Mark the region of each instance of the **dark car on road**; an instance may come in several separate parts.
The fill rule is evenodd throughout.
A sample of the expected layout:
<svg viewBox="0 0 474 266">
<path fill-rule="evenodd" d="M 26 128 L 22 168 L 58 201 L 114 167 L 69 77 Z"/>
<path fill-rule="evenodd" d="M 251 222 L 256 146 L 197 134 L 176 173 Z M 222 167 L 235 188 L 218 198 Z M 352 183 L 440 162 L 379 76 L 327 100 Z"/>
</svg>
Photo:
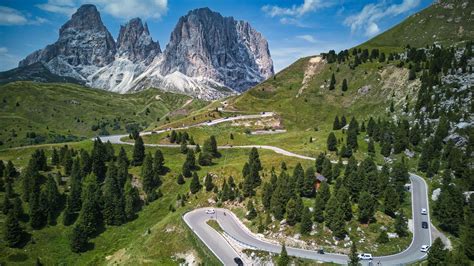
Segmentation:
<svg viewBox="0 0 474 266">
<path fill-rule="evenodd" d="M 422 224 L 422 228 L 427 229 L 428 227 L 428 223 L 425 221 L 423 221 Z"/>
<path fill-rule="evenodd" d="M 238 266 L 243 266 L 244 265 L 242 260 L 238 257 L 236 257 L 235 256 L 234 261 Z"/>
</svg>

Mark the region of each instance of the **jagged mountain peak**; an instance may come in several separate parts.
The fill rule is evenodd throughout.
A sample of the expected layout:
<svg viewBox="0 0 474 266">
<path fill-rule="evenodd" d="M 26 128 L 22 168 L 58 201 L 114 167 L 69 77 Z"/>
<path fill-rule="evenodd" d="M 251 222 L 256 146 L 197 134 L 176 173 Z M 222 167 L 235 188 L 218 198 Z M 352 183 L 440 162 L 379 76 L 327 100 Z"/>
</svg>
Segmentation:
<svg viewBox="0 0 474 266">
<path fill-rule="evenodd" d="M 185 16 L 181 17 L 171 35 L 171 39 L 163 54 L 158 41 L 153 41 L 147 24 L 139 18 L 133 18 L 120 28 L 116 43 L 101 20 L 100 13 L 94 5 L 82 5 L 61 28 L 58 41 L 31 54 L 19 63 L 20 66 L 26 66 L 41 61 L 53 74 L 75 78 L 89 86 L 124 93 L 154 87 L 187 94 L 200 98 L 213 99 L 229 95 L 237 91 L 243 91 L 273 75 L 273 65 L 265 38 L 246 22 L 238 21 L 231 17 L 225 17 L 207 8 L 200 8 L 189 11 Z"/>
<path fill-rule="evenodd" d="M 73 28 L 77 30 L 107 30 L 102 21 L 100 14 L 95 6 L 91 4 L 85 4 L 78 8 L 78 10 L 72 15 L 71 19 L 62 26 L 60 30 L 60 34 L 65 30 L 69 28 Z"/>
<path fill-rule="evenodd" d="M 231 17 L 224 17 L 220 14 L 207 8 L 200 8 L 191 11 L 186 15 L 180 18 L 173 32 L 165 51 L 165 57 L 162 68 L 164 74 L 179 72 L 191 77 L 209 78 L 237 91 L 243 91 L 255 85 L 273 74 L 273 65 L 268 48 L 268 43 L 262 36 L 247 23 L 235 20 Z"/>
<path fill-rule="evenodd" d="M 160 46 L 158 42 L 154 42 L 149 32 L 147 24 L 143 25 L 141 18 L 134 18 L 124 25 L 126 26 L 121 26 L 117 42 L 118 56 L 126 57 L 130 60 L 135 62 L 138 61 L 151 61 L 157 54 L 161 53 Z"/>
</svg>

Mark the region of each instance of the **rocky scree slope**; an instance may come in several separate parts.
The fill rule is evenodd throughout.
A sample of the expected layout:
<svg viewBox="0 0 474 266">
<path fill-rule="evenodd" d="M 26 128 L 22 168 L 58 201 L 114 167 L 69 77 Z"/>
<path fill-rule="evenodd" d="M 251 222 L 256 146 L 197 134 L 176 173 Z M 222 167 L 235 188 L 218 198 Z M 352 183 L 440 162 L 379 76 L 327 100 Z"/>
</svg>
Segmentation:
<svg viewBox="0 0 474 266">
<path fill-rule="evenodd" d="M 138 18 L 131 19 L 126 25 L 121 27 L 116 43 L 103 23 L 99 13 L 94 5 L 82 5 L 68 22 L 61 27 L 58 40 L 53 44 L 32 53 L 19 63 L 20 68 L 40 62 L 54 74 L 73 78 L 89 86 L 122 93 L 142 90 L 152 86 L 168 91 L 183 93 L 205 99 L 214 99 L 238 92 L 244 91 L 273 75 L 273 64 L 266 39 L 246 22 L 235 20 L 231 17 L 225 17 L 207 8 L 193 10 L 180 19 L 171 35 L 171 39 L 164 52 L 161 51 L 160 45 L 151 38 L 147 25 Z"/>
</svg>

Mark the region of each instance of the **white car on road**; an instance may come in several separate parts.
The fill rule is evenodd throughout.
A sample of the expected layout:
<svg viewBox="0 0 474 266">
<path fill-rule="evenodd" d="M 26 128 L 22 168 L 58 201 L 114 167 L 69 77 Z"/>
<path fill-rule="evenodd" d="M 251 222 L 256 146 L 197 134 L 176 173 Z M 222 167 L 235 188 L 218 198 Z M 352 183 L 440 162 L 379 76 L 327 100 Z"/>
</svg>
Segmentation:
<svg viewBox="0 0 474 266">
<path fill-rule="evenodd" d="M 426 208 L 422 208 L 421 210 L 421 214 L 423 215 L 427 215 L 427 211 Z"/>
<path fill-rule="evenodd" d="M 430 247 L 429 245 L 422 245 L 420 249 L 421 252 L 426 252 L 424 253 L 429 252 L 427 251 L 431 248 Z"/>
<path fill-rule="evenodd" d="M 361 253 L 363 254 L 359 254 L 358 257 L 359 259 L 364 260 L 372 260 L 372 255 L 367 253 Z"/>
<path fill-rule="evenodd" d="M 208 209 L 207 211 L 206 209 L 206 214 L 215 214 L 215 210 L 213 209 Z"/>
</svg>

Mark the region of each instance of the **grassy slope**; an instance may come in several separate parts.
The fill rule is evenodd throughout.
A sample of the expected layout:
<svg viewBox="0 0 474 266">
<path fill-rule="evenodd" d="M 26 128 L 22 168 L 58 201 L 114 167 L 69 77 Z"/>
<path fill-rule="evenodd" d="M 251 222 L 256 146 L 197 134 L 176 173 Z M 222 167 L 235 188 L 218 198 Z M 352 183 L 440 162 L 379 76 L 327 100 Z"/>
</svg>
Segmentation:
<svg viewBox="0 0 474 266">
<path fill-rule="evenodd" d="M 88 137 L 95 136 L 100 131 L 92 131 L 91 127 L 102 121 L 108 122 L 107 131 L 113 133 L 125 132 L 125 124 L 130 123 L 138 123 L 143 127 L 156 126 L 158 117 L 164 123 L 164 116 L 168 116 L 170 112 L 180 108 L 191 98 L 187 96 L 165 92 L 154 89 L 147 90 L 139 93 L 122 95 L 105 91 L 86 88 L 78 85 L 66 84 L 23 82 L 16 82 L 0 86 L 0 123 L 2 127 L 0 134 L 0 139 L 4 144 L 1 148 L 30 144 L 32 140 L 26 138 L 26 132 L 34 132 L 46 137 L 48 143 L 55 140 L 51 135 L 73 135 L 79 137 Z M 189 111 L 203 106 L 205 102 L 194 99 L 185 109 L 175 115 L 175 119 L 181 117 Z M 119 121 L 120 128 L 113 129 L 114 120 Z M 17 134 L 15 138 L 12 130 Z M 145 112 L 148 107 L 149 113 Z"/>
<path fill-rule="evenodd" d="M 106 264 L 112 261 L 127 264 L 173 265 L 178 263 L 171 257 L 179 253 L 184 253 L 192 251 L 207 265 L 214 265 L 218 264 L 216 259 L 188 229 L 180 217 L 187 211 L 200 206 L 208 206 L 207 200 L 213 197 L 214 193 L 198 192 L 197 197 L 191 196 L 185 207 L 177 208 L 177 212 L 168 212 L 169 204 L 175 204 L 177 193 L 184 194 L 188 192 L 190 179 L 186 179 L 186 184 L 180 186 L 176 184 L 176 176 L 181 170 L 185 155 L 179 153 L 179 149 L 162 149 L 167 165 L 172 171 L 162 178 L 164 183 L 161 188 L 165 196 L 143 208 L 137 219 L 122 226 L 116 227 L 108 227 L 106 231 L 93 240 L 95 248 L 80 255 L 70 252 L 68 244 L 68 236 L 72 227 L 65 227 L 61 224 L 34 231 L 30 229 L 28 224 L 23 224 L 33 235 L 36 244 L 30 243 L 22 249 L 12 249 L 0 244 L 0 263 L 18 263 L 24 265 L 31 265 L 38 256 L 45 265 L 58 264 Z M 248 157 L 249 150 L 239 149 L 221 151 L 222 157 L 216 160 L 214 166 L 204 167 L 197 173 L 202 177 L 208 172 L 215 173 L 220 176 L 213 181 L 220 188 L 224 177 L 233 175 L 237 183 L 241 181 L 241 170 Z M 264 180 L 268 179 L 271 167 L 278 168 L 282 161 L 286 162 L 291 171 L 299 160 L 279 155 L 269 151 L 260 151 L 262 162 L 265 168 Z M 0 160 L 12 160 L 18 168 L 22 168 L 26 166 L 28 159 L 34 148 L 19 148 L 0 151 Z M 91 149 L 91 141 L 85 141 L 77 143 L 69 143 L 70 146 L 76 149 L 82 148 Z M 48 144 L 41 146 L 50 157 L 52 147 L 61 144 Z M 139 177 L 140 169 L 137 167 L 129 169 L 132 174 Z M 0 212 L 0 228 L 4 228 L 5 215 Z M 124 145 L 130 157 L 133 146 Z M 305 168 L 313 164 L 308 161 L 302 161 Z M 3 202 L 3 192 L 0 192 L 0 202 Z M 20 182 L 16 181 L 15 186 L 18 191 Z M 147 152 L 153 152 L 155 148 L 147 148 Z M 145 233 L 150 229 L 150 234 Z"/>
<path fill-rule="evenodd" d="M 404 47 L 409 44 L 413 47 L 422 47 L 433 44 L 435 42 L 444 45 L 450 45 L 469 40 L 474 40 L 474 15 L 471 14 L 474 10 L 474 5 L 473 1 L 442 0 L 411 16 L 401 23 L 361 45 L 359 47 L 366 47 L 370 48 L 375 47 L 384 49 L 388 49 Z"/>
</svg>

